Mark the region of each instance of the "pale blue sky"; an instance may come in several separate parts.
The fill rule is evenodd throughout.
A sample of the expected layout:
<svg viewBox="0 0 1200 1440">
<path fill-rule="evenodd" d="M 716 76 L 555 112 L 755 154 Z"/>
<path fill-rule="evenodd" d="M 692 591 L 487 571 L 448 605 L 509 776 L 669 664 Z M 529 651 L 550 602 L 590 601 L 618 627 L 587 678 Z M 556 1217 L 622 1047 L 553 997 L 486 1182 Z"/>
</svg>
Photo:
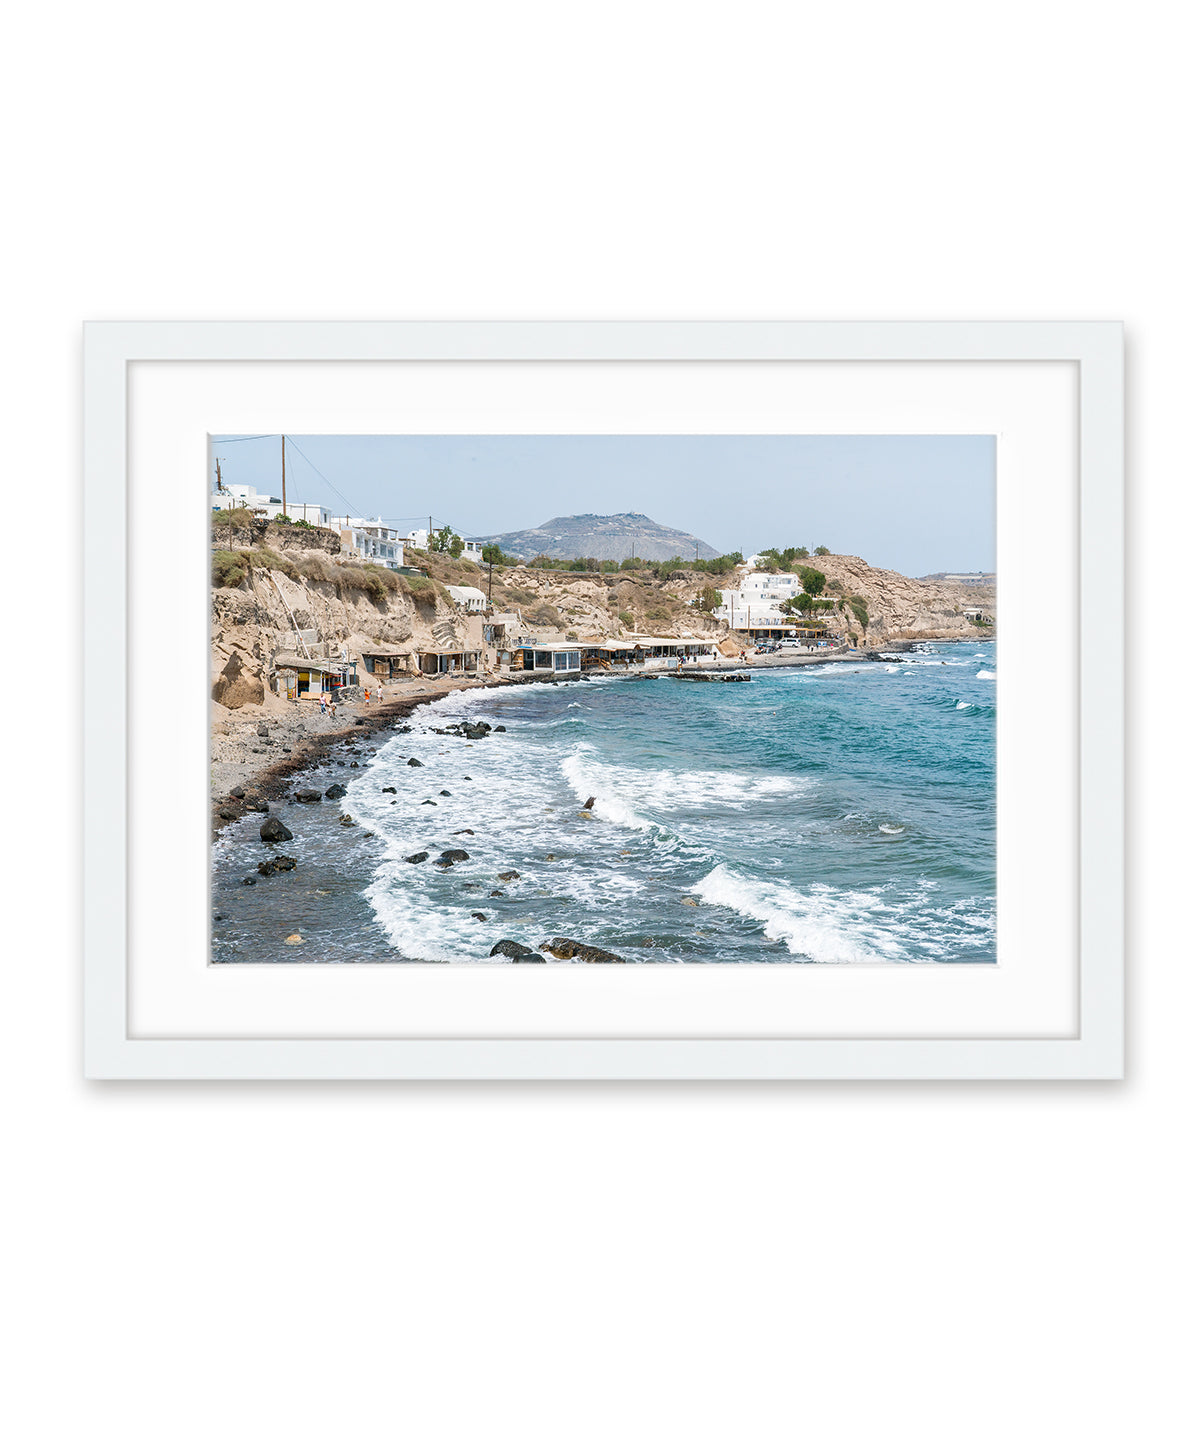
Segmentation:
<svg viewBox="0 0 1200 1440">
<path fill-rule="evenodd" d="M 944 570 L 994 570 L 995 560 L 995 444 L 993 436 L 295 436 L 287 446 L 288 498 L 324 504 L 345 514 L 380 515 L 403 530 L 425 525 L 429 515 L 467 538 L 531 528 L 557 516 L 585 513 L 642 512 L 659 523 L 689 532 L 723 552 L 819 544 L 913 576 Z M 261 492 L 279 495 L 280 447 L 278 435 L 257 438 L 214 437 L 213 448 L 227 483 L 252 485 Z"/>
</svg>

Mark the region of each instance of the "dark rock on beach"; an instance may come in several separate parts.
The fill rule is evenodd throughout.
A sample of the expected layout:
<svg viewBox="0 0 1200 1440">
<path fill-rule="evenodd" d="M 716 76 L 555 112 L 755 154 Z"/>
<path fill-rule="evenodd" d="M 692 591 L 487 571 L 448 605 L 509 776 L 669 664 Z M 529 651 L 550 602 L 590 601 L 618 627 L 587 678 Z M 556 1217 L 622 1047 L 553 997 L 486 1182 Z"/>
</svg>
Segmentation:
<svg viewBox="0 0 1200 1440">
<path fill-rule="evenodd" d="M 422 851 L 409 856 L 405 857 L 407 863 L 414 864 L 421 863 L 428 859 L 429 852 Z"/>
<path fill-rule="evenodd" d="M 303 789 L 295 792 L 294 798 L 297 802 L 304 803 L 319 803 L 323 797 L 319 789 Z"/>
<path fill-rule="evenodd" d="M 521 878 L 520 873 L 512 869 L 507 871 L 498 873 L 497 878 L 502 881 L 506 881 L 517 880 Z"/>
<path fill-rule="evenodd" d="M 473 836 L 475 832 L 471 829 L 462 829 L 454 833 L 454 835 L 466 835 Z"/>
<path fill-rule="evenodd" d="M 406 762 L 410 767 L 423 768 L 422 763 L 416 757 L 412 757 Z"/>
<path fill-rule="evenodd" d="M 487 916 L 482 912 L 472 912 L 472 918 L 478 921 L 486 922 Z"/>
<path fill-rule="evenodd" d="M 257 867 L 259 874 L 268 876 L 292 870 L 296 867 L 297 862 L 293 857 L 285 856 L 275 856 L 268 860 L 260 863 Z"/>
<path fill-rule="evenodd" d="M 389 786 L 387 787 L 382 787 L 381 793 L 395 795 L 397 792 L 396 787 Z"/>
<path fill-rule="evenodd" d="M 289 841 L 294 838 L 292 832 L 276 817 L 272 816 L 266 820 L 260 828 L 260 839 L 267 842 L 284 841 Z"/>
<path fill-rule="evenodd" d="M 236 785 L 229 792 L 230 797 L 234 799 L 243 799 L 246 793 L 245 788 L 240 785 Z"/>
<path fill-rule="evenodd" d="M 234 809 L 226 806 L 221 808 L 218 812 L 220 818 L 226 820 L 232 820 L 237 818 L 238 812 Z"/>
<path fill-rule="evenodd" d="M 510 958 L 515 962 L 520 961 L 535 963 L 546 963 L 543 957 L 521 942 L 511 939 L 505 939 L 498 942 L 493 947 L 489 953 L 489 957 L 504 955 Z"/>
<path fill-rule="evenodd" d="M 623 958 L 599 948 L 561 937 L 556 937 L 538 946 L 539 950 L 552 954 L 558 959 L 577 959 L 586 963 L 626 963 Z"/>
<path fill-rule="evenodd" d="M 503 725 L 497 725 L 494 729 L 494 733 L 498 734 L 501 733 L 506 733 L 506 727 Z"/>
<path fill-rule="evenodd" d="M 332 800 L 339 799 L 346 795 L 346 788 L 338 783 L 333 783 L 325 792 L 325 798 Z"/>
<path fill-rule="evenodd" d="M 438 792 L 443 797 L 451 798 L 451 792 L 444 789 Z"/>
<path fill-rule="evenodd" d="M 245 802 L 244 808 L 250 812 L 266 814 L 269 813 L 269 806 L 266 801 L 259 799 L 253 799 Z"/>
<path fill-rule="evenodd" d="M 454 863 L 469 860 L 470 856 L 465 850 L 459 849 L 448 849 L 441 852 L 440 858 Z"/>
<path fill-rule="evenodd" d="M 241 882 L 243 886 L 254 886 L 257 884 L 257 880 L 253 877 L 246 877 Z"/>
<path fill-rule="evenodd" d="M 347 814 L 343 814 L 340 818 L 339 824 L 345 827 L 354 826 L 356 823 L 351 816 Z"/>
<path fill-rule="evenodd" d="M 436 806 L 437 802 L 431 799 L 427 799 L 420 803 L 424 805 L 431 805 Z"/>
</svg>

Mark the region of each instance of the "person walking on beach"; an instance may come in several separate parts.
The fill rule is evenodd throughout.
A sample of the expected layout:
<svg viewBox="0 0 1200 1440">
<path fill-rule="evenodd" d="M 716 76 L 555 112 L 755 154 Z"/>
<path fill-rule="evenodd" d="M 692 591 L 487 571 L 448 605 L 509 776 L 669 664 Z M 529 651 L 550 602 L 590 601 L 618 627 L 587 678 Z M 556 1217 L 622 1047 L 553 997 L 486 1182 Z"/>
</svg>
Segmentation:
<svg viewBox="0 0 1200 1440">
<path fill-rule="evenodd" d="M 323 692 L 320 698 L 320 709 L 323 716 L 326 713 L 327 707 L 325 696 Z"/>
</svg>

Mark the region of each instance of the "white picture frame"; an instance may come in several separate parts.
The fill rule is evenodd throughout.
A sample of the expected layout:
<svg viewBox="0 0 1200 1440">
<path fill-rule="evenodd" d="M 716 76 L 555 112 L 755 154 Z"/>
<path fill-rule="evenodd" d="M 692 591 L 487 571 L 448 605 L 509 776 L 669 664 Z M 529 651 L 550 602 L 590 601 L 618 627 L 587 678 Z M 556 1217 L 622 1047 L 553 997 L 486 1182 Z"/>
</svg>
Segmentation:
<svg viewBox="0 0 1200 1440">
<path fill-rule="evenodd" d="M 95 1079 L 636 1079 L 691 1080 L 1116 1079 L 1123 1074 L 1123 339 L 1116 323 L 378 323 L 104 323 L 85 326 L 84 906 L 85 1074 Z M 1004 1032 L 868 1033 L 780 1034 L 777 1010 L 764 999 L 759 1025 L 743 1019 L 733 1034 L 707 1023 L 703 1033 L 462 1033 L 378 1034 L 377 1012 L 366 996 L 350 996 L 336 1033 L 267 1034 L 209 1024 L 202 1034 L 167 1024 L 151 1032 L 131 1022 L 129 906 L 144 887 L 129 799 L 139 760 L 127 743 L 138 700 L 130 685 L 130 575 L 140 558 L 129 542 L 131 384 L 137 366 L 295 367 L 333 365 L 657 366 L 894 367 L 984 367 L 1071 366 L 1077 472 L 1060 483 L 1076 522 L 1071 540 L 1079 559 L 1066 604 L 1074 607 L 1063 662 L 1073 673 L 1074 809 L 1062 856 L 1061 914 L 1075 938 L 1069 955 L 1062 944 L 1024 944 L 1023 964 L 1070 966 L 1075 1020 L 1067 1030 L 1022 1032 L 1019 1018 Z M 208 874 L 180 873 L 179 886 L 206 893 Z M 142 963 L 167 965 L 170 947 L 159 941 Z M 1000 565 L 1001 596 L 1006 572 L 1023 570 L 1014 549 Z M 205 606 L 205 594 L 182 594 L 171 604 Z M 810 973 L 819 967 L 748 967 Z M 1036 814 L 1036 795 L 1023 801 Z"/>
</svg>

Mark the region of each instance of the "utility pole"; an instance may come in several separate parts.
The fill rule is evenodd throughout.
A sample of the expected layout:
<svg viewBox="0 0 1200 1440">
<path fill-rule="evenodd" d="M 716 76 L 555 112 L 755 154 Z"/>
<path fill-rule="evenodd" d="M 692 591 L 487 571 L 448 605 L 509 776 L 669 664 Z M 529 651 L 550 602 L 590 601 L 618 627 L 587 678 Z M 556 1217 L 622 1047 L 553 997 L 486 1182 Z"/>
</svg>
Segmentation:
<svg viewBox="0 0 1200 1440">
<path fill-rule="evenodd" d="M 282 513 L 284 518 L 287 519 L 286 486 L 286 454 L 285 450 L 286 440 L 286 436 L 281 433 L 281 467 L 282 489 Z"/>
<path fill-rule="evenodd" d="M 220 457 L 215 457 L 218 494 L 223 493 L 225 489 L 223 485 L 221 473 L 221 462 Z M 232 515 L 232 503 L 229 507 L 230 515 L 230 537 L 229 546 L 231 552 L 234 546 L 234 525 Z"/>
</svg>

